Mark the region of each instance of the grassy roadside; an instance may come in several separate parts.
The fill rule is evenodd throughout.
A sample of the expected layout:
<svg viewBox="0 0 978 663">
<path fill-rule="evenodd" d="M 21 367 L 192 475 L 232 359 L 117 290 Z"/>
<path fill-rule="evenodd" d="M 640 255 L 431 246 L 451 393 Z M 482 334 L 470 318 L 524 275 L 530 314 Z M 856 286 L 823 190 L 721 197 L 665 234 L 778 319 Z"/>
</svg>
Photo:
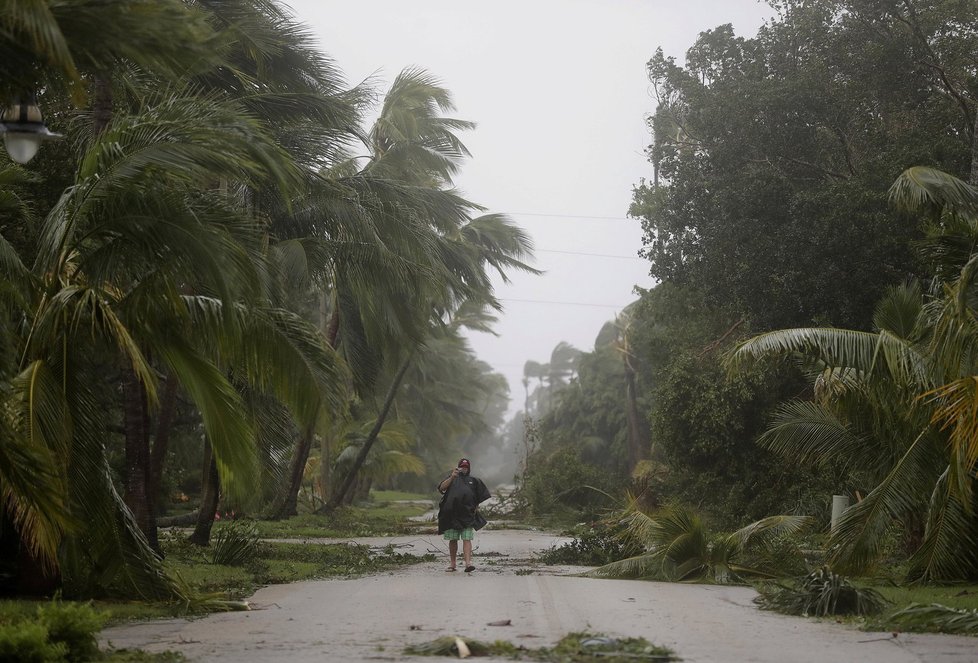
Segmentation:
<svg viewBox="0 0 978 663">
<path fill-rule="evenodd" d="M 148 603 L 140 601 L 61 601 L 18 599 L 0 601 L 0 660 L 65 660 L 91 660 L 123 662 L 176 663 L 185 659 L 173 652 L 158 654 L 124 650 L 91 653 L 82 658 L 75 656 L 72 644 L 59 641 L 58 626 L 45 622 L 44 613 L 54 613 L 67 622 L 80 646 L 89 647 L 102 626 L 140 620 L 193 616 L 213 611 L 207 600 L 243 601 L 262 586 L 314 579 L 349 577 L 382 572 L 396 567 L 418 563 L 432 557 L 400 553 L 391 547 L 380 549 L 349 543 L 326 544 L 300 541 L 309 538 L 345 538 L 407 534 L 427 526 L 408 520 L 431 510 L 430 496 L 386 492 L 376 496 L 370 505 L 340 509 L 330 517 L 308 514 L 282 521 L 251 521 L 246 523 L 253 534 L 253 553 L 234 565 L 213 563 L 216 542 L 224 530 L 235 526 L 225 520 L 215 524 L 210 548 L 195 547 L 187 541 L 187 532 L 173 529 L 160 532 L 165 567 L 201 600 L 185 603 Z M 295 542 L 275 542 L 262 539 L 299 539 Z"/>
</svg>

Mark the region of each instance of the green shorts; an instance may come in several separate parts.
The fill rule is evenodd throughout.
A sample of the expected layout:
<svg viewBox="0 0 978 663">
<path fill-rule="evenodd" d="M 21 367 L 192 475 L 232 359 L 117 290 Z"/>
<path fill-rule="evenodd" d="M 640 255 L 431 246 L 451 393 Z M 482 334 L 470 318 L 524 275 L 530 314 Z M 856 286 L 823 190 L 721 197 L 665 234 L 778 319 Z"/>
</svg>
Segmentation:
<svg viewBox="0 0 978 663">
<path fill-rule="evenodd" d="M 470 541 L 474 540 L 475 529 L 471 527 L 462 530 L 450 529 L 446 530 L 443 535 L 444 539 L 449 540 L 456 540 Z"/>
</svg>

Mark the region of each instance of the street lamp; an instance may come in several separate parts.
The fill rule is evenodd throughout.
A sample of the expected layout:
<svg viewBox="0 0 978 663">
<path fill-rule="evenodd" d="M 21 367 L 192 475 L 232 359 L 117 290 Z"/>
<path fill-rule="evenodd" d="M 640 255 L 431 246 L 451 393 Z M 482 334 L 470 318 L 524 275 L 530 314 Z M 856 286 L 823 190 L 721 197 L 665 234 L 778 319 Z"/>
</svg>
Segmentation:
<svg viewBox="0 0 978 663">
<path fill-rule="evenodd" d="M 0 117 L 0 131 L 3 135 L 5 147 L 11 159 L 19 164 L 25 164 L 34 157 L 43 141 L 60 137 L 60 135 L 49 131 L 43 121 L 41 111 L 31 96 L 28 101 L 18 101 L 6 109 Z"/>
</svg>

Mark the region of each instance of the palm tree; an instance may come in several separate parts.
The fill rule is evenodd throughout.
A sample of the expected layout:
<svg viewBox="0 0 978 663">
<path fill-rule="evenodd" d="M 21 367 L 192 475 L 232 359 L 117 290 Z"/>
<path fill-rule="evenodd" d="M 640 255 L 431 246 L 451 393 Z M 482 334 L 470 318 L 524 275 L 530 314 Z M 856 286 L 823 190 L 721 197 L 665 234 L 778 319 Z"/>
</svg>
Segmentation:
<svg viewBox="0 0 978 663">
<path fill-rule="evenodd" d="M 157 370 L 167 373 L 165 400 L 178 382 L 200 409 L 226 494 L 242 501 L 255 473 L 254 433 L 239 390 L 242 382 L 277 396 L 303 421 L 325 401 L 338 406 L 337 386 L 345 383 L 342 368 L 316 331 L 294 314 L 268 304 L 266 252 L 246 199 L 227 195 L 228 188 L 254 191 L 277 190 L 281 196 L 296 188 L 300 171 L 259 120 L 223 91 L 205 92 L 176 85 L 153 94 L 138 86 L 139 76 L 129 72 L 126 81 L 135 102 L 96 123 L 99 132 L 87 138 L 75 181 L 46 217 L 29 290 L 19 298 L 27 326 L 13 331 L 20 378 L 5 377 L 3 394 L 22 422 L 50 421 L 45 437 L 36 423 L 28 429 L 14 421 L 2 430 L 31 431 L 35 446 L 42 442 L 68 460 L 54 477 L 67 484 L 44 504 L 24 493 L 14 472 L 6 489 L 22 534 L 42 555 L 59 543 L 61 499 L 86 527 L 62 542 L 61 566 L 67 583 L 81 592 L 117 581 L 129 584 L 128 591 L 173 592 L 145 546 L 155 533 L 150 496 L 154 480 L 145 476 L 149 416 L 159 397 Z M 126 424 L 130 469 L 127 485 L 128 510 L 112 485 L 104 453 L 105 422 L 94 414 L 108 395 L 92 388 L 96 375 L 121 364 L 130 373 Z M 180 37 L 198 38 L 208 16 L 179 3 L 130 3 L 114 4 L 121 9 L 172 10 L 187 30 L 173 30 L 166 45 L 144 60 L 150 64 L 169 64 L 169 55 L 193 58 L 201 43 L 181 44 Z M 111 76 L 113 59 L 126 57 L 131 65 L 142 65 L 139 52 L 128 58 L 122 45 L 108 52 L 62 39 L 74 61 L 84 61 L 100 78 Z M 49 33 L 80 34 L 85 21 L 102 15 L 78 12 L 45 24 Z M 36 451 L 20 460 L 45 485 L 44 455 Z M 290 94 L 286 87 L 248 98 L 249 111 Z M 320 102 L 317 113 L 340 106 Z M 90 575 L 92 567 L 101 567 L 101 580 Z M 198 58 L 203 72 L 214 60 Z"/>
<path fill-rule="evenodd" d="M 303 256 L 312 256 L 322 283 L 330 289 L 331 305 L 326 325 L 329 342 L 339 349 L 352 369 L 356 391 L 371 395 L 386 366 L 393 372 L 375 430 L 379 430 L 416 348 L 425 340 L 430 322 L 447 314 L 468 298 L 479 297 L 493 304 L 488 266 L 505 275 L 506 269 L 530 269 L 522 260 L 530 246 L 524 233 L 501 215 L 471 216 L 481 208 L 446 188 L 467 151 L 453 131 L 470 127 L 470 123 L 440 116 L 453 107 L 449 93 L 427 74 L 419 70 L 407 70 L 398 76 L 385 98 L 381 114 L 369 134 L 370 155 L 362 169 L 355 166 L 357 158 L 326 171 L 317 202 L 304 210 L 299 218 L 314 222 L 328 209 L 330 225 L 317 231 Z M 293 479 L 278 515 L 293 514 L 299 478 L 309 452 L 309 443 L 300 445 L 292 463 Z M 374 439 L 369 435 L 355 466 L 363 463 Z M 340 495 L 352 484 L 353 472 L 340 485 Z M 329 509 L 341 502 L 335 491 Z"/>
<path fill-rule="evenodd" d="M 973 377 L 978 371 L 978 329 L 975 325 L 971 268 L 975 255 L 971 249 L 978 234 L 978 190 L 946 174 L 923 168 L 907 170 L 890 189 L 893 202 L 927 216 L 932 235 L 926 253 L 933 261 L 937 275 L 928 297 L 914 284 L 892 290 L 875 312 L 876 333 L 823 328 L 783 330 L 760 335 L 737 345 L 728 362 L 736 371 L 762 356 L 793 356 L 801 358 L 816 379 L 815 401 L 785 404 L 761 443 L 791 458 L 826 463 L 842 460 L 858 471 L 872 488 L 866 497 L 848 510 L 830 541 L 836 565 L 863 571 L 881 555 L 883 534 L 895 519 L 911 531 L 911 577 L 944 580 L 973 577 L 978 569 L 978 523 L 974 509 L 974 469 L 978 444 L 972 414 L 978 398 Z M 955 274 L 954 265 L 965 265 Z"/>
</svg>

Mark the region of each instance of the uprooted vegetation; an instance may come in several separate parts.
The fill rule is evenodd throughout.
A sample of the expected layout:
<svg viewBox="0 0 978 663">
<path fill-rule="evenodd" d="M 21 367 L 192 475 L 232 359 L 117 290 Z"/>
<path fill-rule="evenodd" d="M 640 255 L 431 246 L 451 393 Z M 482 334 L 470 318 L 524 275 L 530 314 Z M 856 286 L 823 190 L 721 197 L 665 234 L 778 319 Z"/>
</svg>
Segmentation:
<svg viewBox="0 0 978 663">
<path fill-rule="evenodd" d="M 552 647 L 528 648 L 500 640 L 490 643 L 472 639 L 448 636 L 424 643 L 407 647 L 403 653 L 421 656 L 494 656 L 526 661 L 544 661 L 555 663 L 630 663 L 636 661 L 675 661 L 681 659 L 667 648 L 655 645 L 642 638 L 622 638 L 582 632 L 567 634 Z"/>
</svg>

